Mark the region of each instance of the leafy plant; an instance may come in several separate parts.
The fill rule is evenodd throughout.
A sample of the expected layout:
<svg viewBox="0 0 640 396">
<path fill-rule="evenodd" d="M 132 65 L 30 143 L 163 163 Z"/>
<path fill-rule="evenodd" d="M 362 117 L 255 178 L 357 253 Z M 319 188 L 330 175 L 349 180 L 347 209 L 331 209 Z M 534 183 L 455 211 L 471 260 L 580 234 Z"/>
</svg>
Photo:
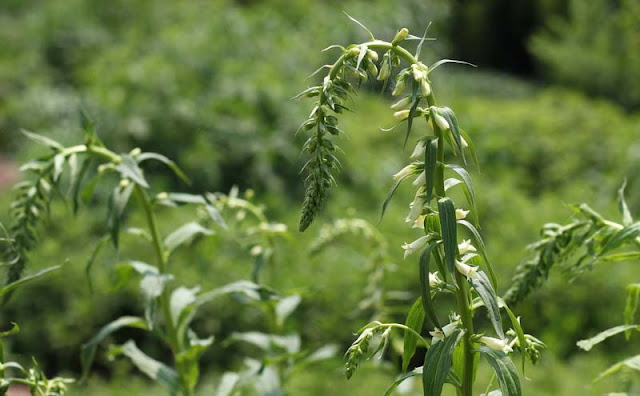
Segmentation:
<svg viewBox="0 0 640 396">
<path fill-rule="evenodd" d="M 134 236 L 149 246 L 154 253 L 154 261 L 146 262 L 144 258 L 125 260 L 116 265 L 116 272 L 122 282 L 138 277 L 145 310 L 142 316 L 123 316 L 104 326 L 82 349 L 83 379 L 87 376 L 100 343 L 113 333 L 124 328 L 131 328 L 147 332 L 161 341 L 172 354 L 172 363 L 167 364 L 150 356 L 139 348 L 133 340 L 110 347 L 110 357 L 125 356 L 141 371 L 166 388 L 168 393 L 174 395 L 193 395 L 199 378 L 199 359 L 214 341 L 213 336 L 201 338 L 190 327 L 200 307 L 224 295 L 241 294 L 247 298 L 260 301 L 274 298 L 276 293 L 254 282 L 238 281 L 210 291 L 201 291 L 198 286 L 190 287 L 176 285 L 168 267 L 177 249 L 227 228 L 228 211 L 238 223 L 244 220 L 244 243 L 250 246 L 252 255 L 257 258 L 252 277 L 257 280 L 261 269 L 270 259 L 273 249 L 274 238 L 286 232 L 285 225 L 268 222 L 261 208 L 238 196 L 238 191 L 234 188 L 229 195 L 217 193 L 194 194 L 162 192 L 153 195 L 142 167 L 152 160 L 167 166 L 178 177 L 188 183 L 187 178 L 174 162 L 162 155 L 135 149 L 128 153 L 118 154 L 105 147 L 95 133 L 93 121 L 83 116 L 84 144 L 66 147 L 55 141 L 26 131 L 27 138 L 48 147 L 49 153 L 25 165 L 22 169 L 31 173 L 33 177 L 17 186 L 18 195 L 12 206 L 12 213 L 16 221 L 10 232 L 12 242 L 8 251 L 16 254 L 8 270 L 8 284 L 0 294 L 4 294 L 32 277 L 20 278 L 26 263 L 26 253 L 35 247 L 37 230 L 42 215 L 55 195 L 68 196 L 75 213 L 82 202 L 89 203 L 97 184 L 111 185 L 107 214 L 107 234 L 96 247 L 87 264 L 87 275 L 105 243 L 111 242 L 116 249 L 120 246 L 120 236 L 124 233 Z M 184 205 L 194 206 L 197 217 L 164 236 L 160 233 L 158 223 L 158 211 L 163 207 L 174 207 Z M 143 212 L 147 228 L 125 226 L 125 213 L 135 198 Z M 47 380 L 39 374 L 41 381 Z"/>
<path fill-rule="evenodd" d="M 422 376 L 424 395 L 440 395 L 445 383 L 452 384 L 460 396 L 472 395 L 479 355 L 483 356 L 494 371 L 503 396 L 521 395 L 519 376 L 509 356 L 515 346 L 520 348 L 524 364 L 525 355 L 535 362 L 538 349 L 544 346 L 538 340 L 524 334 L 519 320 L 496 294 L 496 279 L 487 257 L 485 245 L 478 229 L 478 210 L 470 175 L 464 166 L 445 161 L 446 146 L 466 165 L 468 156 L 477 164 L 476 153 L 470 136 L 460 128 L 455 114 L 450 108 L 437 105 L 430 81 L 431 73 L 445 63 L 466 63 L 443 58 L 429 67 L 420 60 L 421 51 L 426 38 L 409 35 L 407 29 L 401 29 L 390 42 L 377 39 L 363 24 L 349 17 L 368 32 L 370 40 L 346 47 L 335 45 L 327 48 L 339 50 L 340 54 L 335 62 L 318 70 L 329 69 L 321 84 L 307 89 L 298 96 L 317 98 L 309 117 L 300 128 L 311 135 L 302 148 L 310 157 L 305 166 L 307 187 L 299 228 L 303 232 L 319 214 L 335 181 L 332 173 L 341 167 L 333 137 L 344 133 L 338 126 L 338 118 L 355 92 L 352 80 L 360 84 L 374 77 L 385 85 L 394 84 L 392 95 L 402 97 L 392 107 L 398 125 L 407 122 L 404 146 L 408 142 L 415 122 L 424 120 L 428 126 L 427 132 L 417 140 L 410 164 L 394 175 L 395 183 L 385 199 L 382 208 L 383 215 L 398 186 L 409 177 L 416 177 L 413 183 L 417 190 L 405 222 L 423 231 L 424 235 L 412 242 L 404 244 L 405 258 L 421 250 L 419 261 L 420 296 L 410 310 L 405 324 L 372 322 L 358 331 L 359 336 L 346 353 L 346 376 L 351 377 L 362 360 L 383 350 L 389 342 L 392 329 L 404 330 L 403 371 L 407 370 L 418 344 L 428 348 L 423 367 L 401 376 L 388 390 L 387 395 L 403 380 L 412 376 Z M 436 296 L 453 296 L 457 304 L 457 310 L 451 313 L 448 323 L 440 320 L 434 300 Z M 488 315 L 495 338 L 475 329 L 474 316 L 482 306 Z M 455 205 L 449 191 L 457 186 L 463 192 L 468 209 Z M 511 332 L 504 332 L 500 309 L 507 311 L 513 328 Z M 417 50 L 414 54 L 404 47 L 406 40 L 418 40 Z M 433 328 L 430 340 L 422 335 L 426 319 Z M 459 241 L 458 235 L 463 229 L 472 239 Z M 439 273 L 432 272 L 434 263 Z"/>
</svg>

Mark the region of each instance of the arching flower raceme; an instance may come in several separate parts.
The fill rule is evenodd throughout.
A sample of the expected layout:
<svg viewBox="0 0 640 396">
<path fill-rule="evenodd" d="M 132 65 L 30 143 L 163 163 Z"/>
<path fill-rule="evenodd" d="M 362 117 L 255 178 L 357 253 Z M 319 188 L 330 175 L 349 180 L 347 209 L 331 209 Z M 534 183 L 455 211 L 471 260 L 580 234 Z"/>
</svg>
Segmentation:
<svg viewBox="0 0 640 396">
<path fill-rule="evenodd" d="M 484 344 L 490 348 L 496 350 L 502 351 L 506 353 L 513 352 L 513 350 L 509 343 L 507 339 L 502 339 L 490 337 L 481 336 L 478 341 Z"/>
</svg>

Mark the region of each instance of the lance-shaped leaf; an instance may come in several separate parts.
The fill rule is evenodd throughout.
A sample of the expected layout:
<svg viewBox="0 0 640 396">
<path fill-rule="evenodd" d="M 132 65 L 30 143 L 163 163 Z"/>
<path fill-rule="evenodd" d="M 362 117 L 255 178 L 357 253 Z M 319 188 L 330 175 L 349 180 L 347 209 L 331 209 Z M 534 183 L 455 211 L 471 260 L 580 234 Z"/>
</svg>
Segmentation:
<svg viewBox="0 0 640 396">
<path fill-rule="evenodd" d="M 160 162 L 164 164 L 172 170 L 176 176 L 180 178 L 183 182 L 187 184 L 191 184 L 190 179 L 186 175 L 176 164 L 176 163 L 165 156 L 157 153 L 150 152 L 141 153 L 137 158 L 136 158 L 139 164 L 146 160 L 152 159 Z"/>
<path fill-rule="evenodd" d="M 380 222 L 384 216 L 387 207 L 395 192 L 403 180 L 409 176 L 411 175 L 407 174 L 397 180 L 387 194 L 383 203 L 380 219 Z"/>
<path fill-rule="evenodd" d="M 638 305 L 638 301 L 640 297 L 640 284 L 631 284 L 627 286 L 627 293 L 624 311 L 624 324 L 629 325 L 633 324 Z M 626 339 L 629 340 L 631 333 L 629 330 L 625 334 Z"/>
<path fill-rule="evenodd" d="M 483 259 L 483 263 L 485 264 L 487 269 L 494 288 L 496 288 L 497 284 L 497 280 L 495 274 L 486 254 L 486 246 L 483 239 L 480 234 L 476 227 L 472 224 L 465 220 L 458 220 L 457 223 L 465 227 L 470 231 L 474 238 L 477 247 Z"/>
<path fill-rule="evenodd" d="M 142 329 L 146 330 L 148 329 L 144 319 L 138 317 L 128 316 L 123 316 L 113 321 L 106 325 L 92 338 L 82 346 L 80 358 L 81 358 L 82 372 L 81 380 L 86 379 L 94 359 L 97 346 L 107 337 L 114 332 L 125 327 Z"/>
<path fill-rule="evenodd" d="M 627 182 L 626 178 L 618 191 L 618 206 L 623 218 L 623 225 L 628 226 L 633 223 L 633 219 L 631 215 L 625 200 L 624 195 L 624 191 L 626 187 Z"/>
<path fill-rule="evenodd" d="M 437 113 L 445 119 L 449 125 L 452 136 L 454 141 L 456 145 L 457 151 L 462 155 L 463 161 L 466 165 L 466 161 L 463 148 L 462 141 L 459 128 L 457 119 L 454 113 L 450 108 L 446 107 L 437 107 Z"/>
<path fill-rule="evenodd" d="M 621 325 L 606 330 L 589 339 L 583 340 L 577 342 L 577 346 L 586 351 L 592 350 L 590 349 L 597 344 L 602 342 L 608 338 L 623 332 L 632 330 L 636 330 L 640 329 L 640 325 Z"/>
<path fill-rule="evenodd" d="M 436 327 L 441 328 L 441 326 L 438 320 L 431 298 L 431 291 L 429 281 L 429 267 L 431 254 L 432 250 L 439 244 L 437 242 L 433 242 L 423 251 L 420 257 L 419 262 L 420 284 L 421 288 L 422 306 L 425 312 L 431 321 Z"/>
<path fill-rule="evenodd" d="M 418 298 L 411 307 L 406 318 L 405 325 L 419 333 L 422 331 L 425 316 L 425 312 L 422 305 L 422 298 Z M 404 340 L 402 360 L 402 372 L 406 372 L 410 361 L 414 354 L 417 346 L 417 337 L 412 331 L 404 331 Z"/>
<path fill-rule="evenodd" d="M 438 141 L 436 138 L 426 142 L 425 153 L 425 163 L 426 191 L 426 202 L 430 205 L 431 200 L 434 187 L 435 183 L 435 172 L 437 164 L 437 149 Z"/>
<path fill-rule="evenodd" d="M 637 355 L 630 358 L 624 360 L 613 365 L 599 375 L 593 382 L 598 382 L 604 378 L 621 370 L 625 369 L 629 369 L 634 370 L 639 373 L 640 369 L 640 355 Z"/>
<path fill-rule="evenodd" d="M 446 197 L 438 200 L 438 205 L 441 233 L 442 237 L 446 263 L 450 273 L 453 274 L 455 270 L 455 261 L 458 253 L 457 240 L 456 218 L 454 205 L 450 198 Z"/>
<path fill-rule="evenodd" d="M 186 243 L 190 241 L 194 238 L 199 235 L 203 235 L 207 236 L 215 234 L 212 230 L 204 227 L 196 222 L 190 222 L 177 229 L 165 238 L 164 242 L 166 249 L 170 252 L 174 250 L 181 245 Z"/>
<path fill-rule="evenodd" d="M 194 389 L 198 382 L 200 371 L 199 360 L 202 355 L 212 344 L 214 338 L 210 337 L 206 339 L 198 339 L 192 331 L 192 337 L 187 348 L 176 355 L 176 365 L 177 369 L 181 374 L 183 382 L 188 389 Z"/>
<path fill-rule="evenodd" d="M 120 219 L 128 203 L 135 186 L 132 182 L 123 187 L 117 185 L 111 195 L 108 206 L 107 223 L 112 241 L 117 250 L 119 244 Z"/>
<path fill-rule="evenodd" d="M 21 131 L 26 137 L 35 142 L 46 146 L 56 151 L 61 151 L 65 148 L 59 143 L 54 140 L 44 136 L 30 132 L 26 130 L 22 129 Z"/>
<path fill-rule="evenodd" d="M 461 177 L 464 183 L 464 193 L 468 203 L 472 211 L 475 222 L 477 227 L 479 217 L 476 205 L 475 193 L 473 189 L 471 178 L 467 171 L 462 167 L 458 165 L 454 164 L 447 164 L 445 167 L 453 171 Z"/>
<path fill-rule="evenodd" d="M 73 176 L 70 185 L 70 191 L 72 202 L 73 213 L 77 214 L 79 208 L 80 192 L 80 186 L 89 169 L 92 162 L 91 158 L 86 158 L 83 162 L 78 173 L 72 172 Z"/>
<path fill-rule="evenodd" d="M 498 298 L 492 284 L 485 273 L 483 271 L 479 271 L 471 278 L 471 282 L 474 288 L 482 300 L 488 312 L 489 318 L 497 334 L 501 339 L 505 338 L 502 326 L 501 316 L 499 310 Z"/>
<path fill-rule="evenodd" d="M 117 347 L 113 347 L 111 351 L 112 355 L 122 354 L 129 358 L 134 365 L 142 372 L 167 389 L 171 395 L 177 395 L 181 388 L 180 378 L 176 371 L 162 363 L 148 356 L 137 347 L 134 341 L 130 340 L 121 346 Z"/>
<path fill-rule="evenodd" d="M 421 376 L 423 372 L 423 367 L 418 367 L 410 372 L 401 374 L 402 375 L 398 376 L 385 392 L 384 396 L 388 396 L 392 395 L 393 391 L 403 382 L 408 379 L 414 377 Z"/>
<path fill-rule="evenodd" d="M 525 351 L 526 341 L 524 332 L 520 323 L 518 319 L 508 306 L 499 298 L 499 303 L 500 307 L 504 308 L 508 315 L 511 321 L 512 325 L 517 337 L 519 346 L 520 346 L 521 362 L 523 375 L 525 375 L 525 370 L 526 356 Z"/>
<path fill-rule="evenodd" d="M 240 383 L 241 379 L 239 374 L 232 372 L 225 372 L 219 382 L 217 386 L 215 396 L 232 396 L 236 387 Z"/>
<path fill-rule="evenodd" d="M 61 268 L 61 266 L 53 266 L 44 269 L 36 273 L 29 276 L 25 276 L 18 280 L 8 284 L 0 288 L 0 296 L 4 295 L 11 292 L 22 285 L 38 278 L 50 272 Z"/>
<path fill-rule="evenodd" d="M 445 382 L 449 374 L 452 364 L 452 357 L 453 351 L 465 332 L 461 329 L 457 329 L 448 337 L 443 340 L 431 345 L 426 354 L 423 369 L 423 388 L 424 396 L 440 396 Z"/>
<path fill-rule="evenodd" d="M 420 84 L 416 81 L 412 79 L 412 91 L 411 100 L 412 98 L 409 114 L 407 121 L 407 133 L 404 142 L 403 147 L 406 147 L 407 142 L 409 138 L 412 126 L 415 113 L 420 102 L 421 98 L 418 94 L 419 86 Z"/>
<path fill-rule="evenodd" d="M 498 380 L 499 385 L 503 396 L 521 396 L 522 394 L 520 381 L 515 366 L 507 354 L 502 351 L 495 350 L 485 346 L 480 346 L 477 350 L 488 362 L 494 371 Z"/>
<path fill-rule="evenodd" d="M 467 143 L 469 151 L 472 157 L 475 166 L 479 173 L 481 173 L 480 170 L 479 163 L 474 145 L 472 140 L 470 137 L 464 130 L 460 129 L 460 133 Z"/>
<path fill-rule="evenodd" d="M 128 154 L 121 154 L 121 162 L 116 166 L 116 170 L 120 173 L 123 178 L 126 178 L 131 180 L 142 187 L 149 188 L 147 181 L 145 179 L 142 171 L 139 167 L 137 162 Z"/>
<path fill-rule="evenodd" d="M 605 245 L 601 250 L 600 255 L 605 254 L 619 247 L 625 243 L 631 242 L 640 235 L 640 222 L 636 222 L 627 226 L 617 231 L 610 237 Z"/>
</svg>

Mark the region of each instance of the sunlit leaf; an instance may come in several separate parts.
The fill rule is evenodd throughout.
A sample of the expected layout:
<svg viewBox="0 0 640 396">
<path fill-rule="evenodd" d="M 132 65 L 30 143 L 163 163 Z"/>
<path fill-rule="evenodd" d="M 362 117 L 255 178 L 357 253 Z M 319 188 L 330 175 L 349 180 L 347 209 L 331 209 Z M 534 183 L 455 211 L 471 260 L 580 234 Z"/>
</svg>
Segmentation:
<svg viewBox="0 0 640 396">
<path fill-rule="evenodd" d="M 122 154 L 120 163 L 116 165 L 116 169 L 121 175 L 124 178 L 130 179 L 130 180 L 144 188 L 150 188 L 147 182 L 145 179 L 142 171 L 139 167 L 137 162 L 128 154 Z"/>
<path fill-rule="evenodd" d="M 577 346 L 586 351 L 592 350 L 592 347 L 613 336 L 626 331 L 633 330 L 640 330 L 640 325 L 620 325 L 606 330 L 601 332 L 595 336 L 586 340 L 582 340 L 577 342 Z"/>
<path fill-rule="evenodd" d="M 496 375 L 503 396 L 521 396 L 522 394 L 520 381 L 515 367 L 508 355 L 502 351 L 495 350 L 485 346 L 480 346 L 477 350 L 489 363 Z"/>
<path fill-rule="evenodd" d="M 452 357 L 453 351 L 465 332 L 461 329 L 457 329 L 449 336 L 443 340 L 433 344 L 427 351 L 423 368 L 423 386 L 424 396 L 441 396 L 443 385 L 446 381 L 452 366 Z"/>
<path fill-rule="evenodd" d="M 627 286 L 627 294 L 625 303 L 624 314 L 624 324 L 629 325 L 633 324 L 635 320 L 635 316 L 637 309 L 640 296 L 640 284 L 631 284 Z M 629 330 L 625 334 L 626 339 L 629 340 L 631 333 Z"/>
<path fill-rule="evenodd" d="M 471 282 L 474 288 L 482 300 L 488 312 L 489 318 L 497 334 L 501 339 L 505 338 L 502 326 L 501 316 L 499 311 L 498 298 L 494 289 L 486 274 L 482 271 L 477 271 L 475 275 L 471 278 Z"/>
<path fill-rule="evenodd" d="M 406 317 L 405 325 L 419 333 L 422 331 L 425 316 L 425 312 L 422 306 L 422 298 L 418 298 L 411 307 Z M 402 357 L 402 372 L 406 372 L 411 359 L 415 352 L 417 344 L 417 337 L 413 332 L 405 331 L 404 334 L 404 343 Z"/>
<path fill-rule="evenodd" d="M 176 371 L 162 363 L 148 356 L 137 347 L 134 341 L 130 340 L 119 347 L 112 348 L 112 354 L 122 354 L 129 358 L 134 365 L 142 372 L 159 384 L 165 387 L 171 395 L 177 394 L 181 388 L 180 378 Z"/>
<path fill-rule="evenodd" d="M 165 238 L 164 243 L 167 250 L 171 252 L 172 251 L 181 245 L 190 242 L 194 238 L 199 235 L 203 235 L 207 236 L 215 234 L 213 231 L 203 226 L 196 222 L 190 222 L 178 228 Z"/>
</svg>

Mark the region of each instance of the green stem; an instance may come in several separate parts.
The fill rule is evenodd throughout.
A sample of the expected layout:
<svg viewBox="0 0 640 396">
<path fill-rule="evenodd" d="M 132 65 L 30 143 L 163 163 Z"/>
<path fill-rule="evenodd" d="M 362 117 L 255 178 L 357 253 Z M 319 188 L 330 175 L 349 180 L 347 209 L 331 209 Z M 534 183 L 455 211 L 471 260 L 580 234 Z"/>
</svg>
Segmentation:
<svg viewBox="0 0 640 396">
<path fill-rule="evenodd" d="M 149 197 L 146 191 L 137 184 L 134 190 L 137 198 L 143 208 L 152 240 L 156 257 L 156 264 L 160 274 L 166 273 L 168 256 L 164 248 L 163 244 L 157 224 L 156 217 L 152 209 L 152 205 Z M 176 326 L 171 315 L 169 290 L 165 288 L 159 298 L 159 302 L 165 321 L 167 342 L 173 354 L 175 361 L 178 354 L 182 351 L 183 347 L 178 337 Z M 183 383 L 183 395 L 188 396 L 193 395 L 193 390 L 187 386 L 184 373 L 181 373 L 179 367 L 176 367 Z"/>
</svg>

